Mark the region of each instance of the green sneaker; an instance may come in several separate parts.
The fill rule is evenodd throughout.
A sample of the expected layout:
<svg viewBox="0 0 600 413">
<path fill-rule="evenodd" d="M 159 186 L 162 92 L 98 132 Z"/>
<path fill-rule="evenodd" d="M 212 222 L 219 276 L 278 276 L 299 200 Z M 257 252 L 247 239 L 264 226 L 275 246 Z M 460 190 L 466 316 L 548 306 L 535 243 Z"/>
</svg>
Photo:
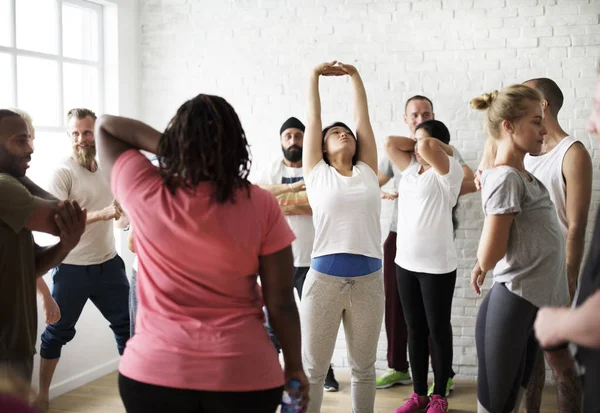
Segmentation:
<svg viewBox="0 0 600 413">
<path fill-rule="evenodd" d="M 386 389 L 398 384 L 406 385 L 412 383 L 411 377 L 408 371 L 404 372 L 394 370 L 390 369 L 382 376 L 376 379 L 376 389 Z"/>
<path fill-rule="evenodd" d="M 446 388 L 446 392 L 445 397 L 447 397 L 449 396 L 451 391 L 454 390 L 453 378 L 449 378 L 447 384 Z M 434 388 L 434 384 L 433 384 L 429 387 L 428 391 L 428 395 L 430 398 L 433 394 Z"/>
</svg>

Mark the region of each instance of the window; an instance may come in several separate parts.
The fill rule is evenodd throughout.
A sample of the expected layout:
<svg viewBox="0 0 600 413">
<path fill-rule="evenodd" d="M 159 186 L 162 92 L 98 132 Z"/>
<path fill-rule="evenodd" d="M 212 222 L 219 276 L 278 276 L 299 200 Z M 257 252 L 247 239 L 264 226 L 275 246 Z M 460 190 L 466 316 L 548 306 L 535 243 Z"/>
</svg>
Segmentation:
<svg viewBox="0 0 600 413">
<path fill-rule="evenodd" d="M 17 107 L 31 114 L 36 131 L 35 148 L 28 176 L 41 186 L 45 186 L 50 172 L 55 168 L 56 162 L 69 155 L 72 144 L 66 133 L 66 113 L 72 107 L 86 107 L 98 113 L 103 113 L 104 73 L 102 46 L 103 9 L 101 5 L 81 0 L 0 0 L 0 107 Z"/>
</svg>

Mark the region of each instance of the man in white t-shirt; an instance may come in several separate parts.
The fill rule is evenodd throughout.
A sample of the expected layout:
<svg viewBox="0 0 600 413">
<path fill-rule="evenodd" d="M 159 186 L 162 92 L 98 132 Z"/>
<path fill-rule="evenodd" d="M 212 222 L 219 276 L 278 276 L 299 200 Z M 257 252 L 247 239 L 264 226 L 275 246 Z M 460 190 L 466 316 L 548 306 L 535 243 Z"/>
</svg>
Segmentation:
<svg viewBox="0 0 600 413">
<path fill-rule="evenodd" d="M 302 150 L 305 125 L 295 117 L 291 117 L 283 123 L 280 129 L 280 142 L 283 154 L 283 159 L 278 159 L 262 172 L 257 182 L 260 187 L 270 192 L 276 197 L 288 223 L 296 236 L 296 240 L 292 244 L 294 259 L 294 285 L 300 298 L 302 297 L 302 290 L 307 273 L 310 267 L 314 238 L 314 229 L 312 217 L 312 211 L 307 196 L 303 177 L 302 160 Z M 338 391 L 339 385 L 334 376 L 331 367 L 326 378 L 324 387 L 326 391 Z M 276 338 L 270 333 L 276 345 Z"/>
<path fill-rule="evenodd" d="M 386 373 L 378 378 L 376 384 L 378 389 L 384 389 L 399 384 L 411 384 L 411 379 L 407 357 L 407 333 L 405 321 L 396 281 L 396 267 L 394 261 L 396 254 L 396 247 L 398 210 L 397 191 L 401 177 L 401 173 L 391 162 L 387 156 L 383 156 L 379 163 L 379 170 L 378 175 L 380 187 L 388 183 L 394 177 L 394 193 L 382 192 L 382 198 L 393 202 L 393 211 L 390 226 L 389 234 L 384 244 L 384 272 L 385 294 L 385 324 L 388 347 L 387 352 L 388 365 L 389 369 Z M 415 128 L 425 121 L 435 119 L 432 100 L 419 94 L 409 98 L 405 104 L 404 120 L 409 129 L 410 137 L 414 136 Z M 454 157 L 460 162 L 464 175 L 460 195 L 475 192 L 474 173 L 464 160 L 458 151 L 454 147 Z M 452 378 L 448 381 L 447 394 L 453 388 Z M 430 392 L 434 391 L 432 386 Z"/>
<path fill-rule="evenodd" d="M 98 171 L 94 135 L 95 113 L 88 109 L 73 109 L 68 112 L 68 136 L 72 139 L 73 153 L 68 159 L 61 163 L 51 177 L 48 191 L 59 199 L 76 200 L 87 212 L 86 228 L 79 243 L 58 267 L 53 270 L 53 282 L 52 295 L 61 309 L 61 318 L 57 323 L 47 326 L 41 337 L 40 389 L 36 405 L 43 411 L 48 409 L 49 388 L 64 345 L 74 338 L 75 326 L 87 301 L 91 300 L 109 322 L 117 343 L 119 354 L 123 353 L 130 334 L 128 300 L 129 286 L 123 261 L 116 251 L 113 227 L 114 221 L 120 219 L 123 211 L 113 197 L 108 184 Z"/>
</svg>

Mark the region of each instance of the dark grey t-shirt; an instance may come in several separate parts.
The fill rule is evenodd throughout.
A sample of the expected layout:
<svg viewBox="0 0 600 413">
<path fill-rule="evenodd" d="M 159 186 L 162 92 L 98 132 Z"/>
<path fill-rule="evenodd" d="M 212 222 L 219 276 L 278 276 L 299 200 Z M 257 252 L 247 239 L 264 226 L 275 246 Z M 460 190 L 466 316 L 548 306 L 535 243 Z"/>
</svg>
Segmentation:
<svg viewBox="0 0 600 413">
<path fill-rule="evenodd" d="M 532 181 L 528 181 L 518 170 L 507 166 L 499 166 L 482 172 L 482 206 L 486 215 L 500 215 L 516 213 L 510 232 L 506 255 L 497 264 L 494 270 L 494 282 L 505 283 L 509 290 L 526 299 L 538 307 L 568 305 L 569 299 L 566 272 L 565 239 L 561 232 L 554 205 L 545 186 L 530 173 Z"/>
</svg>

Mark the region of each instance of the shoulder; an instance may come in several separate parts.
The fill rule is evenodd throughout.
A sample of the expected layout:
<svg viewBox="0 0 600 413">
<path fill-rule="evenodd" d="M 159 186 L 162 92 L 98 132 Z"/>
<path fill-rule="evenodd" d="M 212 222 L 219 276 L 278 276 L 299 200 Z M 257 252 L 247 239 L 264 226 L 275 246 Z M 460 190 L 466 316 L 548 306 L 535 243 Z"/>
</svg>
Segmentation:
<svg viewBox="0 0 600 413">
<path fill-rule="evenodd" d="M 8 174 L 4 173 L 0 173 L 0 192 L 5 193 L 4 191 L 23 191 L 28 192 L 24 185 L 23 185 L 14 177 Z"/>
<path fill-rule="evenodd" d="M 520 187 L 524 185 L 523 178 L 517 169 L 507 166 L 497 166 L 483 171 L 481 181 L 483 190 L 491 190 L 498 187 L 508 185 Z"/>
<path fill-rule="evenodd" d="M 368 177 L 373 178 L 376 180 L 378 185 L 379 185 L 377 174 L 369 165 L 362 161 L 358 161 L 355 166 L 361 173 Z"/>
<path fill-rule="evenodd" d="M 568 146 L 565 152 L 563 160 L 563 167 L 572 165 L 577 167 L 581 166 L 581 162 L 587 163 L 591 163 L 591 157 L 589 152 L 582 142 L 572 138 L 572 141 L 567 143 Z"/>
</svg>

